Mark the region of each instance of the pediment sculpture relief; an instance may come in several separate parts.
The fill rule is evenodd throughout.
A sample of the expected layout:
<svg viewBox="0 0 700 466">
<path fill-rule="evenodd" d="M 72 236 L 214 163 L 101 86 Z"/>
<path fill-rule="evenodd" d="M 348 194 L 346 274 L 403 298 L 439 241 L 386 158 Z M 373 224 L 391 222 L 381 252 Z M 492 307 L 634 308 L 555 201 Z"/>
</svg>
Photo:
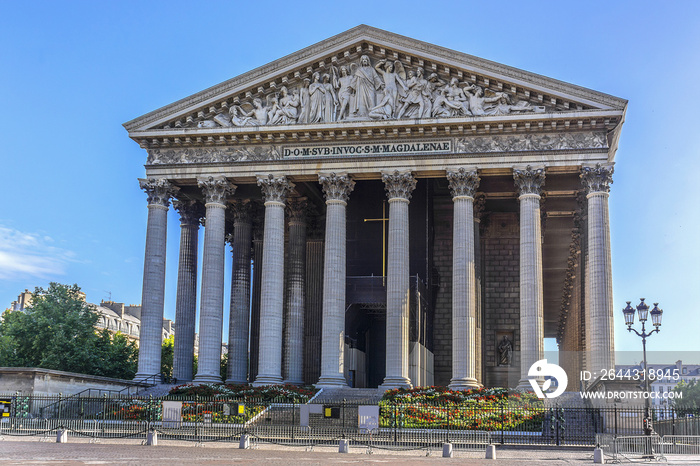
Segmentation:
<svg viewBox="0 0 700 466">
<path fill-rule="evenodd" d="M 204 128 L 304 124 L 349 121 L 430 118 L 440 118 L 511 114 L 528 112 L 543 113 L 547 110 L 543 106 L 535 106 L 524 100 L 515 101 L 514 97 L 506 92 L 496 92 L 477 85 L 464 82 L 454 77 L 447 82 L 434 72 L 427 75 L 423 67 L 406 68 L 400 60 L 379 60 L 373 65 L 369 55 L 362 55 L 357 63 L 339 66 L 333 65 L 328 68 L 328 72 L 316 71 L 309 77 L 303 78 L 299 84 L 282 86 L 278 91 L 250 98 L 230 106 L 228 113 L 222 112 L 211 118 L 196 122 L 197 127 Z"/>
</svg>

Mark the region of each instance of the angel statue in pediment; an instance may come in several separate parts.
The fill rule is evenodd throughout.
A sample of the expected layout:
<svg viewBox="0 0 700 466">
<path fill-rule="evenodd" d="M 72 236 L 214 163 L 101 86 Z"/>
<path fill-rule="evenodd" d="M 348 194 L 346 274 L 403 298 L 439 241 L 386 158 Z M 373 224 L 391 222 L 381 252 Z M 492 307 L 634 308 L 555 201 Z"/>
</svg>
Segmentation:
<svg viewBox="0 0 700 466">
<path fill-rule="evenodd" d="M 368 116 L 374 119 L 388 119 L 395 116 L 397 109 L 397 105 L 399 98 L 405 96 L 408 89 L 406 83 L 406 73 L 402 63 L 398 60 L 393 62 L 385 60 L 381 60 L 375 66 L 375 70 L 381 75 L 383 82 L 380 89 L 383 89 L 383 96 L 377 105 L 370 110 Z"/>
<path fill-rule="evenodd" d="M 253 108 L 248 111 L 244 110 L 241 105 L 235 105 L 230 108 L 231 122 L 234 126 L 259 126 L 268 125 L 269 117 L 268 109 L 263 105 L 262 101 L 259 97 L 253 98 Z"/>
</svg>

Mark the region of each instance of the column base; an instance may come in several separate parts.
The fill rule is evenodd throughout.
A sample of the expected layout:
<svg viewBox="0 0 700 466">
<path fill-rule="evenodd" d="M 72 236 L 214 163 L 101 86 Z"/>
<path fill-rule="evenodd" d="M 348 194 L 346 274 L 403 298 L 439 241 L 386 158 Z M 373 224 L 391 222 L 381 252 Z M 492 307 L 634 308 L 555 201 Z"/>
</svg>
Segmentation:
<svg viewBox="0 0 700 466">
<path fill-rule="evenodd" d="M 452 390 L 456 390 L 460 391 L 464 390 L 477 389 L 482 387 L 482 385 L 478 383 L 475 378 L 453 378 L 450 382 L 448 387 Z"/>
<path fill-rule="evenodd" d="M 260 374 L 262 375 L 258 375 L 256 379 L 251 385 L 255 387 L 261 386 L 272 385 L 281 385 L 283 381 L 281 376 L 264 375 Z"/>
<path fill-rule="evenodd" d="M 411 381 L 406 377 L 386 377 L 383 382 L 378 388 L 385 391 L 393 389 L 402 388 L 409 389 L 413 387 Z"/>
<path fill-rule="evenodd" d="M 222 380 L 219 375 L 205 374 L 197 374 L 192 382 L 195 384 L 221 384 Z"/>
<path fill-rule="evenodd" d="M 284 380 L 283 383 L 286 384 L 300 386 L 304 385 L 303 381 L 301 380 Z"/>
<path fill-rule="evenodd" d="M 543 379 L 539 378 L 532 379 L 524 378 L 519 380 L 519 382 L 516 388 L 516 390 L 527 392 L 534 392 L 533 388 L 530 382 L 530 380 L 536 380 L 538 384 L 538 385 L 542 386 Z"/>
<path fill-rule="evenodd" d="M 344 377 L 340 376 L 334 376 L 336 377 L 329 376 L 323 377 L 323 376 L 319 378 L 319 381 L 314 385 L 318 388 L 347 388 L 348 386 L 347 382 Z"/>
<path fill-rule="evenodd" d="M 243 385 L 247 385 L 248 383 L 248 379 L 244 380 L 230 379 L 230 378 L 225 380 L 225 383 L 228 384 Z"/>
</svg>

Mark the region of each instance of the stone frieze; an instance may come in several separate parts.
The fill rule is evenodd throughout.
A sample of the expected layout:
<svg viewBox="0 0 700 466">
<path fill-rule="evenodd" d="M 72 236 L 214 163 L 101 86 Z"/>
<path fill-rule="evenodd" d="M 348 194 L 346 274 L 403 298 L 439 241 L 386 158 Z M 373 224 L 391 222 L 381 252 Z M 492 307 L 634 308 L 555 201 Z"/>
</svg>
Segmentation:
<svg viewBox="0 0 700 466">
<path fill-rule="evenodd" d="M 457 152 L 467 153 L 507 152 L 560 150 L 579 149 L 596 149 L 608 147 L 606 136 L 604 132 L 587 132 L 583 133 L 535 133 L 531 134 L 502 136 L 465 137 L 456 139 L 455 147 Z"/>
</svg>

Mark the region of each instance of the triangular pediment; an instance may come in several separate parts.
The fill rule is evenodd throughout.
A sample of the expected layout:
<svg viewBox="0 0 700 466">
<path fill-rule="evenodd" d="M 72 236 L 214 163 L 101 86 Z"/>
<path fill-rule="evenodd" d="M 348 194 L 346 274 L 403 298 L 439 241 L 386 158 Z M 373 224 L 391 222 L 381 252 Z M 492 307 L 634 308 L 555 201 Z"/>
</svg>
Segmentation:
<svg viewBox="0 0 700 466">
<path fill-rule="evenodd" d="M 364 125 L 390 120 L 449 121 L 453 119 L 485 119 L 507 115 L 529 115 L 533 118 L 544 115 L 606 111 L 624 112 L 627 101 L 619 98 L 367 26 L 362 25 L 126 123 L 125 128 L 136 138 L 139 133 L 164 136 L 187 129 L 209 130 L 227 128 L 237 132 L 278 126 L 301 128 L 346 127 L 348 123 L 360 122 Z"/>
</svg>

